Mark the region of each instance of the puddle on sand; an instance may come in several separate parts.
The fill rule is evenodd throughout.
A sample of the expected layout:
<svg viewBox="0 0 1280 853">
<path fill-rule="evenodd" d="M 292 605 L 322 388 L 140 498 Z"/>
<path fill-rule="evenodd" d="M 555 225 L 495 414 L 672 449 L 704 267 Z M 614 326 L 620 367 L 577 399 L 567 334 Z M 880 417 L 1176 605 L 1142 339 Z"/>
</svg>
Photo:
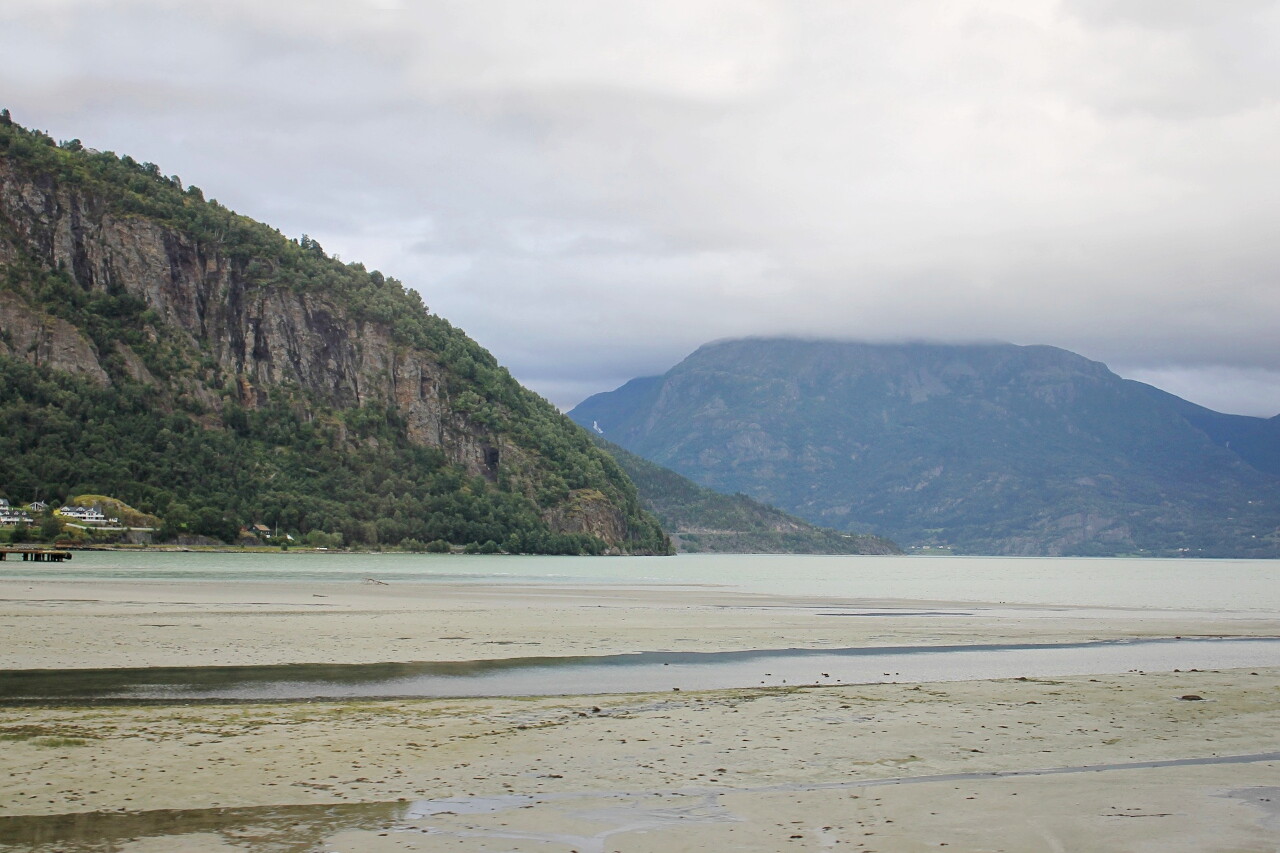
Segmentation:
<svg viewBox="0 0 1280 853">
<path fill-rule="evenodd" d="M 1242 801 L 1263 811 L 1265 817 L 1260 821 L 1262 825 L 1270 829 L 1280 830 L 1280 787 L 1265 786 L 1237 789 L 1226 792 L 1222 795 L 1228 798 Z"/>
<path fill-rule="evenodd" d="M 133 812 L 97 812 L 42 816 L 20 816 L 0 817 L 0 851 L 91 853 L 116 853 L 151 839 L 163 839 L 168 846 L 153 849 L 192 849 L 182 839 L 206 836 L 202 849 L 249 850 L 259 853 L 303 853 L 314 850 L 336 832 L 347 830 L 383 831 L 395 825 L 408 811 L 408 802 L 168 810 Z"/>
<path fill-rule="evenodd" d="M 486 828 L 466 820 L 439 819 L 417 831 L 431 838 L 466 839 L 494 839 L 506 842 L 534 842 L 540 845 L 561 845 L 546 849 L 575 851 L 579 853 L 604 853 L 615 848 L 609 841 L 615 836 L 636 832 L 645 832 L 694 823 L 736 823 L 745 821 L 719 802 L 719 792 L 692 793 L 676 792 L 619 793 L 606 792 L 602 794 L 579 794 L 549 795 L 532 798 L 535 802 L 551 802 L 557 800 L 582 800 L 581 807 L 562 812 L 562 823 L 583 829 L 577 832 L 553 831 L 544 828 L 520 827 L 516 820 L 502 822 L 500 826 Z M 481 806 L 456 813 L 464 816 L 494 809 Z M 451 818 L 455 813 L 451 811 L 431 811 L 432 815 Z M 602 823 L 607 828 L 591 831 Z M 487 805 L 491 798 L 478 798 Z"/>
<path fill-rule="evenodd" d="M 535 695 L 567 695 L 890 682 L 914 682 L 1116 673 L 1133 670 L 1214 669 L 1280 665 L 1280 638 L 1179 638 L 1112 640 L 1072 643 L 747 650 L 727 652 L 647 652 L 598 656 L 528 657 L 476 661 L 324 665 L 306 664 L 270 666 L 85 670 L 33 670 L 0 672 L 0 701 L 189 700 L 259 701 L 340 698 L 434 697 L 439 698 Z"/>
<path fill-rule="evenodd" d="M 293 806 L 0 817 L 0 850 L 30 853 L 131 853 L 143 850 L 249 850 L 258 853 L 307 853 L 335 849 L 360 849 L 334 841 L 351 832 L 354 845 L 363 833 L 416 835 L 439 839 L 485 838 L 562 844 L 581 853 L 603 853 L 611 837 L 631 832 L 643 832 L 682 824 L 750 821 L 723 806 L 720 794 L 818 791 L 962 781 L 987 781 L 1013 778 L 1196 766 L 1280 762 L 1280 752 L 1253 754 L 989 772 L 974 772 L 814 783 L 789 783 L 710 790 L 607 791 L 485 796 L 359 804 Z M 556 805 L 575 823 L 607 825 L 596 833 L 523 829 L 505 822 L 498 828 L 483 828 L 467 818 L 536 808 L 541 805 Z M 1231 790 L 1221 795 L 1241 800 L 1266 811 L 1265 826 L 1279 816 L 1272 798 L 1280 799 L 1280 789 L 1267 787 Z M 213 844 L 200 846 L 187 840 L 206 838 Z"/>
<path fill-rule="evenodd" d="M 435 838 L 494 838 L 562 844 L 581 853 L 602 853 L 609 837 L 690 822 L 733 822 L 741 820 L 719 804 L 717 793 L 689 794 L 678 792 L 637 794 L 608 792 L 558 795 L 471 797 L 409 802 L 108 813 L 101 812 L 46 816 L 0 817 L 0 850 L 30 853 L 126 853 L 133 850 L 252 851 L 256 853 L 312 853 L 333 848 L 335 838 L 345 833 L 418 834 Z M 580 801 L 584 807 L 568 812 L 571 821 L 606 825 L 597 832 L 579 833 L 508 829 L 486 830 L 471 829 L 465 817 L 517 809 L 558 800 Z M 465 818 L 460 825 L 452 818 Z"/>
</svg>

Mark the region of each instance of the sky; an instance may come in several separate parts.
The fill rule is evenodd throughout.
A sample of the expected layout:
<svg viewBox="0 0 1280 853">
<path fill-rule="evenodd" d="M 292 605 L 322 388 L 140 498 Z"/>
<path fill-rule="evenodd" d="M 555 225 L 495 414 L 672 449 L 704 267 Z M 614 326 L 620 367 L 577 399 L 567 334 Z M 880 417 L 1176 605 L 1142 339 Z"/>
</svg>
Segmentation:
<svg viewBox="0 0 1280 853">
<path fill-rule="evenodd" d="M 1002 341 L 1062 346 L 1220 412 L 1274 416 L 1280 403 L 1280 0 L 552 0 L 3 0 L 0 4 L 0 102 L 20 124 L 156 164 L 230 207 L 416 287 L 427 305 L 481 342 L 524 383 L 563 408 L 636 376 L 663 373 L 704 342 L 735 336 L 785 335 L 864 340 Z"/>
</svg>

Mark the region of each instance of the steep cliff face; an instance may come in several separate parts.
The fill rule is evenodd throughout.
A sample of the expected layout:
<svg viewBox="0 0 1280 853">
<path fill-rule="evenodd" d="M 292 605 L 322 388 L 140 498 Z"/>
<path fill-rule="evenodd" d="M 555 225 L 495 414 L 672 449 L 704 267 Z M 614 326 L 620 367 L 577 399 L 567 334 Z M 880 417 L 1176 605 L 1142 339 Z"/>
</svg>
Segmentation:
<svg viewBox="0 0 1280 853">
<path fill-rule="evenodd" d="M 355 410 L 385 412 L 408 443 L 437 451 L 462 472 L 532 502 L 550 531 L 594 537 L 613 547 L 660 551 L 665 547 L 654 522 L 639 510 L 631 484 L 585 435 L 540 398 L 521 388 L 486 353 L 448 323 L 427 313 L 418 298 L 393 280 L 329 258 L 310 240 L 294 241 L 212 203 L 150 166 L 112 155 L 53 146 L 38 135 L 7 125 L 0 135 L 0 355 L 74 374 L 106 387 L 130 382 L 151 387 L 161 410 L 189 413 L 207 428 L 225 428 L 236 413 L 284 403 L 304 421 L 334 419 L 331 413 Z M 587 514 L 581 512 L 583 489 L 599 496 Z"/>
<path fill-rule="evenodd" d="M 101 200 L 54 182 L 22 173 L 15 163 L 0 161 L 0 216 L 13 241 L 7 255 L 23 252 L 46 270 L 65 270 L 85 292 L 119 290 L 139 298 L 155 316 L 152 331 L 164 327 L 191 356 L 207 356 L 237 389 L 240 404 L 253 408 L 276 386 L 291 385 L 303 390 L 315 401 L 340 408 L 372 404 L 397 408 L 414 442 L 437 448 L 473 474 L 491 475 L 493 450 L 501 457 L 501 440 L 450 408 L 443 367 L 427 353 L 396 345 L 387 326 L 355 319 L 329 296 L 249 283 L 242 264 L 176 230 L 141 217 L 113 215 Z M 110 381 L 91 343 L 70 323 L 47 315 L 10 292 L 0 299 L 0 323 L 14 335 L 8 352 L 38 364 Z M 145 367 L 126 347 L 134 378 L 147 379 Z"/>
<path fill-rule="evenodd" d="M 0 329 L 4 333 L 0 340 L 0 354 L 24 359 L 35 365 L 43 365 L 52 369 L 84 376 L 99 384 L 109 384 L 110 380 L 98 361 L 96 352 L 90 341 L 72 324 L 34 309 L 13 293 L 0 292 Z"/>
</svg>

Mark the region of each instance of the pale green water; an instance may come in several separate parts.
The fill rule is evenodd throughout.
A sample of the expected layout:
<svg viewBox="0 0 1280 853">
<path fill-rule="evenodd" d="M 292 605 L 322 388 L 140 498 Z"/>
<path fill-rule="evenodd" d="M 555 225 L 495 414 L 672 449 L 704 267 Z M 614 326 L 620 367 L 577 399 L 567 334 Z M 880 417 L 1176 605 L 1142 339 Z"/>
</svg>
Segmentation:
<svg viewBox="0 0 1280 853">
<path fill-rule="evenodd" d="M 0 562 L 0 581 L 34 578 L 78 580 L 113 579 L 251 583 L 296 580 L 353 584 L 367 577 L 392 582 L 455 582 L 481 584 L 654 586 L 709 585 L 737 591 L 845 599 L 887 599 L 1235 612 L 1280 617 L 1280 561 L 1251 560 L 1133 559 L 727 555 L 685 555 L 674 557 L 545 557 L 316 553 L 259 554 L 80 552 L 67 564 Z"/>
</svg>

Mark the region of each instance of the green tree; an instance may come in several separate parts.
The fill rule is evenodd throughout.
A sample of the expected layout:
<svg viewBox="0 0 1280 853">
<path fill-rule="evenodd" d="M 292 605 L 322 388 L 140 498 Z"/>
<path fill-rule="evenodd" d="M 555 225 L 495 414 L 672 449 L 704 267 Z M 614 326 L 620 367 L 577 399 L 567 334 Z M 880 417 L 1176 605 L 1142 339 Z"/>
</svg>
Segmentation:
<svg viewBox="0 0 1280 853">
<path fill-rule="evenodd" d="M 14 527 L 10 535 L 10 542 L 14 544 L 19 544 L 29 542 L 31 537 L 30 532 L 27 524 L 20 520 Z"/>
<path fill-rule="evenodd" d="M 213 507 L 204 507 L 196 512 L 192 528 L 193 532 L 203 536 L 211 537 L 226 543 L 231 543 L 236 539 L 239 533 L 239 523 L 231 519 L 225 512 Z"/>
<path fill-rule="evenodd" d="M 39 531 L 40 540 L 47 542 L 55 542 L 63 532 L 63 525 L 61 521 L 53 515 L 52 510 L 46 510 L 40 522 Z"/>
</svg>

